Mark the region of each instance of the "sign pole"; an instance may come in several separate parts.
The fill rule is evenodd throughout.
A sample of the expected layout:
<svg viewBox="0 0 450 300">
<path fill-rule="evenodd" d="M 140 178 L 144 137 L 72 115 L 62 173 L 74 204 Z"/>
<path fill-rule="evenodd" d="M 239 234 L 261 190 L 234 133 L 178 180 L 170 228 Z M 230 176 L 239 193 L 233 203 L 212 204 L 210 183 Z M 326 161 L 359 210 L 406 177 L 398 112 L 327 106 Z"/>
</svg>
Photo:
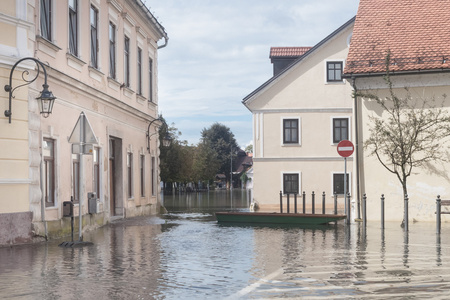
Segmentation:
<svg viewBox="0 0 450 300">
<path fill-rule="evenodd" d="M 350 198 L 346 196 L 348 195 L 347 186 L 347 157 L 351 156 L 353 154 L 354 150 L 354 146 L 352 142 L 347 140 L 341 140 L 337 146 L 337 150 L 338 154 L 342 157 L 344 157 L 344 196 L 345 212 L 347 216 L 347 224 L 350 224 L 350 213 L 351 215 Z"/>
<path fill-rule="evenodd" d="M 84 172 L 83 155 L 83 151 L 80 151 L 79 158 L 79 169 L 80 175 L 79 173 L 80 178 L 79 183 L 79 242 L 83 241 L 82 232 L 82 212 L 83 198 L 84 192 L 83 188 L 84 178 Z M 80 148 L 83 149 L 85 138 L 84 120 L 80 122 L 80 137 L 81 139 L 80 144 Z M 85 119 L 84 118 L 84 114 L 81 114 L 81 118 Z"/>
<path fill-rule="evenodd" d="M 350 224 L 350 203 L 347 198 L 347 157 L 344 157 L 344 199 L 346 206 L 347 212 L 346 210 L 347 220 L 347 224 Z"/>
</svg>

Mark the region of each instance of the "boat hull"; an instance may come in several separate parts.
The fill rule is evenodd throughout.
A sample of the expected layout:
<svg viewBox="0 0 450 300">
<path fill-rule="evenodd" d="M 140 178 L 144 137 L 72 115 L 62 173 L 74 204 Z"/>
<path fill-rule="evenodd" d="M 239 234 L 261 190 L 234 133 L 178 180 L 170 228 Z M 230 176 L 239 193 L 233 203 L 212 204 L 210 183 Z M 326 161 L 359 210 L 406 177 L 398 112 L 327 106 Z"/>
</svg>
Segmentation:
<svg viewBox="0 0 450 300">
<path fill-rule="evenodd" d="M 322 214 L 305 214 L 283 213 L 240 212 L 215 212 L 216 218 L 219 223 L 244 223 L 267 224 L 282 224 L 315 225 L 327 224 L 328 223 L 338 221 L 346 218 L 346 215 Z"/>
</svg>

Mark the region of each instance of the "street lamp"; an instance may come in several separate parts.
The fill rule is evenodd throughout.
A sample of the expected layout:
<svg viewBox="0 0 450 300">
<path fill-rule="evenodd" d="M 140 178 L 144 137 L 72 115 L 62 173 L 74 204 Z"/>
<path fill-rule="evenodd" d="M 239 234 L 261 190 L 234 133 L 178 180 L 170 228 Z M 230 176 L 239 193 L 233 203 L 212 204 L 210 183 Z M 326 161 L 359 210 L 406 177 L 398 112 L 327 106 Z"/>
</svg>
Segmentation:
<svg viewBox="0 0 450 300">
<path fill-rule="evenodd" d="M 47 75 L 46 70 L 43 64 L 38 60 L 32 57 L 28 57 L 21 59 L 15 63 L 11 70 L 9 80 L 9 84 L 4 87 L 5 91 L 9 93 L 9 109 L 4 111 L 4 115 L 9 118 L 9 123 L 11 123 L 12 107 L 12 98 L 14 98 L 13 93 L 16 89 L 23 86 L 28 85 L 35 81 L 38 77 L 40 73 L 42 67 L 44 74 L 44 80 L 43 89 L 38 97 L 37 97 L 39 109 L 44 118 L 47 118 L 52 112 L 53 105 L 56 98 L 48 88 L 47 79 Z M 14 89 L 12 86 L 12 79 L 13 73 L 15 69 L 18 64 L 26 60 L 31 60 L 35 62 L 37 66 L 37 73 L 35 77 L 30 80 L 25 79 L 25 75 L 29 74 L 28 70 L 22 71 L 22 78 L 26 83 L 15 87 Z"/>
<path fill-rule="evenodd" d="M 157 134 L 157 130 L 155 133 L 151 134 L 150 135 L 150 130 L 151 126 L 155 121 L 159 121 L 163 123 L 162 125 L 166 127 L 168 130 L 168 127 L 165 121 L 161 118 L 158 118 L 153 120 L 149 123 L 147 133 L 146 131 L 147 145 L 147 149 L 150 154 L 150 140 L 153 135 Z M 166 147 L 170 146 L 172 140 L 167 129 L 167 131 L 163 139 L 163 146 Z"/>
</svg>

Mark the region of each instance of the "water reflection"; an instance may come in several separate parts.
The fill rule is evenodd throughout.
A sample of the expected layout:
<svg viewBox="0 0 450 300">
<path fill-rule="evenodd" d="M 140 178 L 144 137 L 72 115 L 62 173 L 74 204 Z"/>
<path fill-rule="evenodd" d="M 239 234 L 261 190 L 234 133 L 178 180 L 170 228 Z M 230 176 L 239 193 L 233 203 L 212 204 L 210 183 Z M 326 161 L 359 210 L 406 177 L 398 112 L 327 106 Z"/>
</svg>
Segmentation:
<svg viewBox="0 0 450 300">
<path fill-rule="evenodd" d="M 248 200 L 245 193 L 235 189 L 232 202 L 231 195 L 225 191 L 197 194 L 166 196 L 164 202 L 169 212 L 161 217 L 143 217 L 119 221 L 85 235 L 85 239 L 94 242 L 93 246 L 75 249 L 58 247 L 59 241 L 36 245 L 0 249 L 0 299 L 212 299 L 311 298 L 359 298 L 368 296 L 379 298 L 446 298 L 450 289 L 450 277 L 448 273 L 450 257 L 450 228 L 443 227 L 441 236 L 436 236 L 434 224 L 413 223 L 406 234 L 399 225 L 386 223 L 385 229 L 380 229 L 378 224 L 368 223 L 366 228 L 357 223 L 349 226 L 343 224 L 305 228 L 286 226 L 234 226 L 217 224 L 213 212 L 220 210 L 248 209 Z"/>
</svg>

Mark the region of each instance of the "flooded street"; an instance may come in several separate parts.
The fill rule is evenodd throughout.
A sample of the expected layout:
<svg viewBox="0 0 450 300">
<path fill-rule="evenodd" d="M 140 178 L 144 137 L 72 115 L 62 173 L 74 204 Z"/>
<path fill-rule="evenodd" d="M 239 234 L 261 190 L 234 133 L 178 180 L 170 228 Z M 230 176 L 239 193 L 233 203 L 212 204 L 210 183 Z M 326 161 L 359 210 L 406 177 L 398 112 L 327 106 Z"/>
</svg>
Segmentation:
<svg viewBox="0 0 450 300">
<path fill-rule="evenodd" d="M 214 211 L 248 208 L 248 200 L 245 192 L 235 189 L 232 200 L 228 191 L 221 191 L 172 197 L 165 196 L 166 215 L 120 220 L 95 231 L 85 234 L 85 241 L 92 241 L 94 245 L 81 248 L 62 248 L 57 245 L 65 239 L 42 244 L 19 246 L 11 248 L 0 248 L 0 299 L 269 299 L 273 298 L 364 299 L 447 299 L 450 293 L 450 223 L 443 223 L 441 238 L 435 234 L 435 223 L 413 223 L 407 236 L 397 223 L 387 223 L 383 232 L 379 223 L 370 222 L 364 231 L 360 223 L 347 226 L 342 223 L 317 228 L 240 226 L 227 226 L 216 224 Z"/>
</svg>

